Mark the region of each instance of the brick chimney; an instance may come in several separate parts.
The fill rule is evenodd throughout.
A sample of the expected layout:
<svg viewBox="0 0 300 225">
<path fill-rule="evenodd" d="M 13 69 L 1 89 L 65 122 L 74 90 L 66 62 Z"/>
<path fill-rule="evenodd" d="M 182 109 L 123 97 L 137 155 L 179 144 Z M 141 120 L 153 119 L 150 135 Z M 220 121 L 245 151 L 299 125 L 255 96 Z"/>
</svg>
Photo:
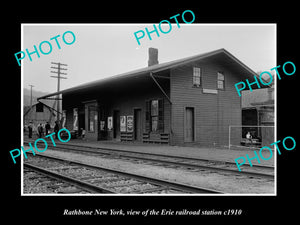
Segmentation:
<svg viewBox="0 0 300 225">
<path fill-rule="evenodd" d="M 148 66 L 150 66 L 155 65 L 159 63 L 158 60 L 158 49 L 150 47 L 148 50 L 149 56 L 148 62 Z"/>
</svg>

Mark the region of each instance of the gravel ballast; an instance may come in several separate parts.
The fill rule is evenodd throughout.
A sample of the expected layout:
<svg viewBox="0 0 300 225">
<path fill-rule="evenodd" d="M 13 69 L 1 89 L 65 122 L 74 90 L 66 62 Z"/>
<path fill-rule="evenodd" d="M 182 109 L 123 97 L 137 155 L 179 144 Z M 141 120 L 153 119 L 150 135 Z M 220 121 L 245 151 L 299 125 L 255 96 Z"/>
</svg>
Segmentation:
<svg viewBox="0 0 300 225">
<path fill-rule="evenodd" d="M 240 175 L 230 174 L 224 174 L 213 172 L 188 170 L 173 168 L 167 168 L 162 166 L 145 164 L 140 162 L 130 162 L 126 160 L 117 159 L 101 158 L 101 156 L 90 156 L 76 153 L 59 151 L 48 148 L 46 152 L 40 153 L 43 155 L 55 156 L 84 163 L 111 169 L 116 169 L 137 174 L 156 178 L 188 184 L 205 188 L 213 189 L 228 194 L 274 194 L 274 181 L 269 179 L 257 178 L 253 178 Z M 27 162 L 25 158 L 23 162 Z"/>
</svg>

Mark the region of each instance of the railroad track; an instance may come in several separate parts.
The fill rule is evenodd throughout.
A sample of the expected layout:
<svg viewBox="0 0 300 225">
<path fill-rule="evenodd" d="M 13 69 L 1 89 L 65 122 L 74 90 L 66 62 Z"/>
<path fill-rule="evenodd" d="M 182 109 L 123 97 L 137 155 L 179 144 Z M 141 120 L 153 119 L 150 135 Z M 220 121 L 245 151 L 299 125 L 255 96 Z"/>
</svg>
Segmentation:
<svg viewBox="0 0 300 225">
<path fill-rule="evenodd" d="M 251 177 L 257 177 L 269 179 L 274 179 L 274 167 L 271 167 L 259 165 L 255 165 L 254 167 L 250 167 L 250 165 L 244 164 L 244 170 L 241 172 L 237 170 L 235 163 L 215 160 L 201 159 L 188 157 L 164 155 L 152 153 L 139 152 L 108 148 L 97 147 L 87 146 L 81 146 L 69 144 L 62 144 L 56 143 L 55 149 L 59 150 L 70 151 L 76 152 L 93 154 L 100 155 L 111 158 L 116 158 L 128 160 L 137 160 L 145 162 L 150 162 L 159 165 L 177 168 L 194 169 L 203 169 L 218 172 L 235 174 L 236 175 L 241 175 Z"/>
<path fill-rule="evenodd" d="M 23 176 L 23 193 L 26 194 L 46 194 L 44 193 L 51 194 L 82 194 L 93 193 L 88 189 L 82 188 L 82 186 L 78 186 L 52 175 L 41 171 L 29 165 L 24 165 Z"/>
<path fill-rule="evenodd" d="M 181 183 L 168 181 L 156 178 L 149 177 L 123 171 L 85 164 L 78 162 L 55 157 L 38 154 L 34 156 L 30 155 L 28 159 L 24 160 L 24 167 L 31 169 L 46 176 L 66 182 L 88 192 L 97 193 L 109 193 L 114 194 L 116 193 L 129 194 L 194 194 L 199 193 L 214 194 L 222 194 L 222 192 L 210 189 L 183 184 Z"/>
</svg>

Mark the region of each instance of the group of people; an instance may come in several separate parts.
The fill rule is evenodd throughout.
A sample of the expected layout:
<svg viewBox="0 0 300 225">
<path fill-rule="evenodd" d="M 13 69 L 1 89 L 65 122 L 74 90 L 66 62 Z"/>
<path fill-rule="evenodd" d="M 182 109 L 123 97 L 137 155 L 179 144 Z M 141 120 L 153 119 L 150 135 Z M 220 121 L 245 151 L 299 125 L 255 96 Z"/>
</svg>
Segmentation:
<svg viewBox="0 0 300 225">
<path fill-rule="evenodd" d="M 36 130 L 39 138 L 41 138 L 45 135 L 46 137 L 49 133 L 50 135 L 51 126 L 49 122 L 47 120 L 46 124 L 39 123 Z M 33 130 L 34 130 L 34 126 L 32 122 L 30 122 L 28 126 L 29 136 L 29 138 L 32 138 Z M 57 140 L 57 134 L 59 130 L 59 123 L 57 120 L 55 123 L 54 130 L 56 138 Z M 45 134 L 44 132 L 45 129 Z"/>
</svg>

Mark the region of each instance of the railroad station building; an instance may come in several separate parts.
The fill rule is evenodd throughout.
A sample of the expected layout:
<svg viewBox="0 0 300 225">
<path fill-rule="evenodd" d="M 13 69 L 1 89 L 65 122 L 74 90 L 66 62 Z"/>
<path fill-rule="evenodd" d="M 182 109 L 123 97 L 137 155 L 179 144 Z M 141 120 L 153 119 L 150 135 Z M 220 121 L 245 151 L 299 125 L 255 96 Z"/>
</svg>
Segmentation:
<svg viewBox="0 0 300 225">
<path fill-rule="evenodd" d="M 63 118 L 62 125 L 71 131 L 74 130 L 80 132 L 82 127 L 86 132 L 86 139 L 101 141 L 105 140 L 126 141 L 132 141 L 148 143 L 163 143 L 175 145 L 224 146 L 228 145 L 229 125 L 242 125 L 242 113 L 241 98 L 237 93 L 234 84 L 247 79 L 253 83 L 255 72 L 226 50 L 222 49 L 164 63 L 158 63 L 158 50 L 154 48 L 149 48 L 149 58 L 147 67 L 117 75 L 109 78 L 101 79 L 40 97 L 42 100 L 62 93 L 62 100 Z M 240 140 L 241 134 L 231 138 Z"/>
</svg>

